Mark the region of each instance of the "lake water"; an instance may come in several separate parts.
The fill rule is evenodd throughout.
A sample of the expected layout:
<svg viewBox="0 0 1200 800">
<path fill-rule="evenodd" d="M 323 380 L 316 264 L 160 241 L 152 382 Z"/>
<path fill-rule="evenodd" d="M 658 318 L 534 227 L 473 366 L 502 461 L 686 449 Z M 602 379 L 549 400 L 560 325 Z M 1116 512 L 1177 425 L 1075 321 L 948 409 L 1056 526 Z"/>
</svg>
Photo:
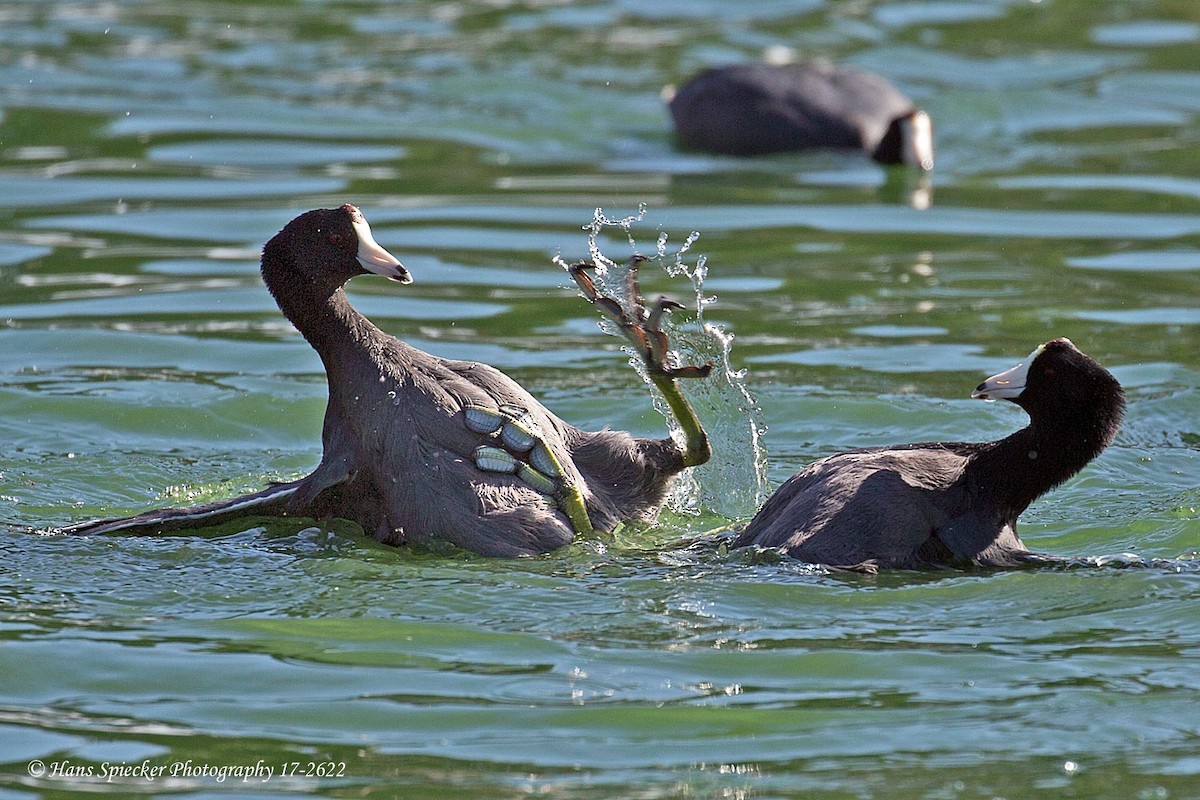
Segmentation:
<svg viewBox="0 0 1200 800">
<path fill-rule="evenodd" d="M 89 795 L 522 798 L 1200 798 L 1200 7 L 1174 0 L 911 2 L 318 2 L 38 2 L 0 3 L 0 799 Z M 325 386 L 319 360 L 276 311 L 255 270 L 260 245 L 300 210 L 349 202 L 362 206 L 379 240 L 414 272 L 411 287 L 358 278 L 352 300 L 386 330 L 436 354 L 485 360 L 508 371 L 570 422 L 659 434 L 664 424 L 643 384 L 552 259 L 583 257 L 595 208 L 615 217 L 647 209 L 632 235 L 649 251 L 662 231 L 673 249 L 698 230 L 687 263 L 706 257 L 706 319 L 734 335 L 732 363 L 759 404 L 771 487 L 813 459 L 851 447 L 920 440 L 999 438 L 1024 423 L 1018 408 L 969 400 L 972 387 L 1049 338 L 1066 335 L 1116 374 L 1129 391 L 1128 420 L 1111 449 L 1021 518 L 1029 546 L 1081 559 L 1070 570 L 835 575 L 775 556 L 725 552 L 714 529 L 748 518 L 756 504 L 747 416 L 712 396 L 702 404 L 727 460 L 700 475 L 700 499 L 664 513 L 660 525 L 591 538 L 543 558 L 515 562 L 387 549 L 346 526 L 272 525 L 158 539 L 36 537 L 28 529 L 232 495 L 304 473 L 317 462 Z M 734 160 L 676 152 L 659 90 L 708 64 L 750 59 L 779 46 L 885 73 L 934 117 L 938 164 L 928 184 L 846 153 Z M 645 290 L 694 299 L 685 279 L 648 271 Z M 620 229 L 605 229 L 599 245 L 616 259 L 631 251 Z M 259 768 L 255 777 L 204 773 Z"/>
</svg>

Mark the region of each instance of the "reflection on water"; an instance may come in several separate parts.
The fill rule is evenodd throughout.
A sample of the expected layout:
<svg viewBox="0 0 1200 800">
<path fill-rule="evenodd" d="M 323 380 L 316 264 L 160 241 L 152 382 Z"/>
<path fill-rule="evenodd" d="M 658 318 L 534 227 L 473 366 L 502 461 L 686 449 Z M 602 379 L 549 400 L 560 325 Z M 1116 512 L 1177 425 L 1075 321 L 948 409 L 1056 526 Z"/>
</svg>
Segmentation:
<svg viewBox="0 0 1200 800">
<path fill-rule="evenodd" d="M 1066 263 L 1071 266 L 1090 269 L 1159 272 L 1188 271 L 1200 269 L 1200 250 L 1132 251 L 1126 251 L 1091 257 L 1079 257 L 1067 259 Z"/>
</svg>

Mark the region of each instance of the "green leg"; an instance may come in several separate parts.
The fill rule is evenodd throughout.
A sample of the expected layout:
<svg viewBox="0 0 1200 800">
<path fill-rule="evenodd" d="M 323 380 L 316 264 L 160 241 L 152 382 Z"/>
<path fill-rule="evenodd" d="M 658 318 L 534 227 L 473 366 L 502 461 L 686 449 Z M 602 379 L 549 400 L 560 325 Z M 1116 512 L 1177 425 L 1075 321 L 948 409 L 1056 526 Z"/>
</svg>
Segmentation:
<svg viewBox="0 0 1200 800">
<path fill-rule="evenodd" d="M 595 533 L 582 496 L 577 486 L 568 482 L 563 487 L 556 499 L 559 506 L 568 517 L 576 534 L 585 535 Z"/>
<path fill-rule="evenodd" d="M 684 466 L 689 467 L 706 463 L 712 456 L 711 446 L 698 416 L 676 382 L 678 378 L 704 378 L 710 374 L 713 365 L 672 367 L 666 365 L 669 344 L 666 335 L 661 329 L 661 322 L 664 315 L 674 309 L 682 309 L 682 305 L 662 296 L 648 309 L 640 294 L 637 277 L 638 266 L 645 258 L 635 255 L 629 263 L 627 310 L 615 300 L 601 293 L 587 271 L 595 265 L 585 262 L 570 267 L 570 274 L 587 299 L 613 321 L 642 357 L 652 381 L 662 394 L 685 436 L 685 445 L 682 454 Z"/>
<path fill-rule="evenodd" d="M 694 410 L 674 378 L 666 374 L 651 372 L 651 379 L 662 394 L 685 436 L 683 455 L 684 466 L 689 467 L 705 464 L 712 456 L 712 450 L 706 433 Z"/>
<path fill-rule="evenodd" d="M 570 479 L 557 458 L 549 448 L 545 448 L 545 457 L 553 466 L 551 471 L 562 476 L 562 485 L 554 497 L 561 510 L 567 515 L 576 534 L 586 535 L 594 532 L 581 491 Z"/>
</svg>

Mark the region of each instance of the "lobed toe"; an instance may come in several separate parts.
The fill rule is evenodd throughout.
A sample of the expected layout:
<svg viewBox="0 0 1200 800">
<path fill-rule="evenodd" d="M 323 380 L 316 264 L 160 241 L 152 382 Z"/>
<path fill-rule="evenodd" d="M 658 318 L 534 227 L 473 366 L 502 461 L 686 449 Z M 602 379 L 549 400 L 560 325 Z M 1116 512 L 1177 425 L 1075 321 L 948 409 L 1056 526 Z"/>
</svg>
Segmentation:
<svg viewBox="0 0 1200 800">
<path fill-rule="evenodd" d="M 557 493 L 559 488 L 559 482 L 535 469 L 527 464 L 522 463 L 518 467 L 516 473 L 518 478 L 539 493 L 547 495 L 553 495 Z"/>
<path fill-rule="evenodd" d="M 499 430 L 505 421 L 505 417 L 500 413 L 486 407 L 474 405 L 464 406 L 464 413 L 466 425 L 471 431 L 482 434 L 492 434 Z"/>
<path fill-rule="evenodd" d="M 529 454 L 529 464 L 542 473 L 552 478 L 562 478 L 562 469 L 557 459 L 549 450 L 544 442 L 539 441 L 531 450 Z"/>
<path fill-rule="evenodd" d="M 511 474 L 517 472 L 520 463 L 514 455 L 503 449 L 485 445 L 477 448 L 473 455 L 476 466 L 483 471 Z"/>
</svg>

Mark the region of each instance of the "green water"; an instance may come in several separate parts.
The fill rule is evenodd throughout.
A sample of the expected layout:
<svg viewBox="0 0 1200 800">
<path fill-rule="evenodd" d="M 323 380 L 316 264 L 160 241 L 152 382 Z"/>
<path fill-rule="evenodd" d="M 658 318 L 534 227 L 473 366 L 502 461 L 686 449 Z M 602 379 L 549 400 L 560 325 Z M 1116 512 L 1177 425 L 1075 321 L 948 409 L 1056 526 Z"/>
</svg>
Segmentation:
<svg viewBox="0 0 1200 800">
<path fill-rule="evenodd" d="M 1191 0 L 910 2 L 278 2 L 0 2 L 0 797 L 130 796 L 572 798 L 1200 798 L 1200 127 L 1200 11 Z M 572 423 L 659 435 L 664 425 L 641 381 L 551 260 L 584 257 L 592 212 L 647 213 L 634 235 L 650 250 L 661 229 L 708 260 L 706 320 L 734 334 L 732 361 L 762 409 L 771 487 L 814 458 L 851 447 L 920 440 L 997 438 L 1023 423 L 1017 408 L 967 399 L 974 384 L 1064 334 L 1115 373 L 1128 390 L 1129 416 L 1114 445 L 1072 482 L 1038 501 L 1021 519 L 1029 546 L 1091 561 L 1071 569 L 998 574 L 834 575 L 774 556 L 725 552 L 707 531 L 751 514 L 743 470 L 704 473 L 705 509 L 667 512 L 660 525 L 589 539 L 541 559 L 514 562 L 386 549 L 344 526 L 236 528 L 166 539 L 37 537 L 22 530 L 220 497 L 303 474 L 317 462 L 325 386 L 319 360 L 279 315 L 256 275 L 257 248 L 298 211 L 346 202 L 362 206 L 379 240 L 414 272 L 411 287 L 357 279 L 352 301 L 386 330 L 439 355 L 485 360 L 506 370 Z M 676 153 L 658 91 L 701 67 L 781 46 L 885 72 L 935 118 L 939 158 L 930 186 L 847 154 L 744 161 Z M 646 292 L 691 296 L 686 280 L 648 272 Z M 271 780 L 202 774 L 202 770 L 272 768 Z M 629 252 L 622 234 L 606 230 L 599 245 L 614 258 Z"/>
</svg>

